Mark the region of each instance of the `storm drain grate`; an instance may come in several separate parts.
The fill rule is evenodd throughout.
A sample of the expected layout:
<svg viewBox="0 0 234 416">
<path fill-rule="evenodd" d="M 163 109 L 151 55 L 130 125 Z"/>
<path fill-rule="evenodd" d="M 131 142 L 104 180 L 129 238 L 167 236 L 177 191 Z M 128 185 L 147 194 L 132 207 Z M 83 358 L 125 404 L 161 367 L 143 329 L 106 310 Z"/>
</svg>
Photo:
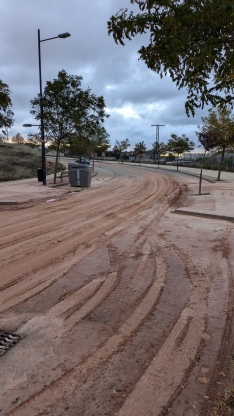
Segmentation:
<svg viewBox="0 0 234 416">
<path fill-rule="evenodd" d="M 14 346 L 20 339 L 19 335 L 11 334 L 2 330 L 0 330 L 0 356 L 7 352 L 10 348 Z"/>
</svg>

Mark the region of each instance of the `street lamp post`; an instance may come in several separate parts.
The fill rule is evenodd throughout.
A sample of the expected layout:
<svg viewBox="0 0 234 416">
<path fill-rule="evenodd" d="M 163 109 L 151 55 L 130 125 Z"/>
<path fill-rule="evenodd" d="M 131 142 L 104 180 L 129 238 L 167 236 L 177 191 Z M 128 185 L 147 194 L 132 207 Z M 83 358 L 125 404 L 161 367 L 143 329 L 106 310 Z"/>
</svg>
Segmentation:
<svg viewBox="0 0 234 416">
<path fill-rule="evenodd" d="M 46 168 L 45 149 L 44 128 L 44 123 L 43 104 L 42 85 L 41 64 L 41 50 L 40 46 L 41 42 L 43 42 L 54 39 L 59 38 L 65 38 L 70 37 L 70 33 L 66 32 L 58 35 L 58 36 L 41 40 L 40 37 L 40 29 L 38 29 L 38 49 L 39 69 L 39 74 L 40 94 L 40 109 L 41 129 L 41 136 L 42 156 L 42 161 L 43 181 L 43 185 L 46 185 Z"/>
</svg>

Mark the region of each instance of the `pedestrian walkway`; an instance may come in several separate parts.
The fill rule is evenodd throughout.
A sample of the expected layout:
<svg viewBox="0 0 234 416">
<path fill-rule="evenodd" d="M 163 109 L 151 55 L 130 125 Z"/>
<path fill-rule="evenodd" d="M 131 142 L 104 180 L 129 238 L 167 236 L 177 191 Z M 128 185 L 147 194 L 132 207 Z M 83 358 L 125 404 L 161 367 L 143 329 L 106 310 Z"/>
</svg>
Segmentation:
<svg viewBox="0 0 234 416">
<path fill-rule="evenodd" d="M 68 177 L 64 178 L 62 184 L 59 178 L 57 180 L 57 184 L 53 185 L 53 175 L 47 175 L 47 185 L 45 186 L 35 178 L 25 179 L 16 181 L 0 182 L 0 205 L 12 205 L 32 203 L 32 202 L 49 201 L 60 198 L 64 195 L 73 191 L 78 191 L 85 188 L 71 187 L 69 181 Z M 91 187 L 99 187 L 105 185 L 106 182 L 114 177 L 113 173 L 107 170 L 97 166 L 92 176 Z"/>
<path fill-rule="evenodd" d="M 199 168 L 193 168 L 186 166 L 179 166 L 179 169 L 177 173 L 177 168 L 176 166 L 166 165 L 159 165 L 159 169 L 157 164 L 151 164 L 143 163 L 142 162 L 141 167 L 139 163 L 129 162 L 124 162 L 124 165 L 137 166 L 144 168 L 156 169 L 162 172 L 165 171 L 170 171 L 175 173 L 176 174 L 183 173 L 185 174 L 194 176 L 199 177 L 201 169 Z M 202 175 L 203 179 L 210 181 L 217 181 L 218 172 L 217 170 L 213 170 L 203 169 L 202 171 Z M 221 181 L 234 182 L 234 172 L 230 172 L 222 171 L 221 174 Z M 109 163 L 117 163 L 115 162 L 106 162 Z"/>
<path fill-rule="evenodd" d="M 211 218 L 231 220 L 234 221 L 234 188 L 233 183 L 221 182 L 216 182 L 205 186 L 205 192 L 198 196 L 198 187 L 193 185 L 189 187 L 188 197 L 179 209 L 176 210 L 177 213 Z"/>
</svg>

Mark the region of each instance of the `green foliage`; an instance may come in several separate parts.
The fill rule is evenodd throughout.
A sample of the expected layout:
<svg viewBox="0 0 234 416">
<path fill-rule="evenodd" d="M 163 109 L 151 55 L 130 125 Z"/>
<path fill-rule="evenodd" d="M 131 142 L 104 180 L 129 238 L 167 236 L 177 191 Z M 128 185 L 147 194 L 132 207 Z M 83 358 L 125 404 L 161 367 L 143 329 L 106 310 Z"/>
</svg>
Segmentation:
<svg viewBox="0 0 234 416">
<path fill-rule="evenodd" d="M 92 152 L 96 152 L 101 153 L 106 150 L 110 146 L 109 137 L 110 137 L 106 130 L 104 126 L 100 125 L 96 125 L 95 130 L 92 129 L 89 133 L 88 129 L 86 130 L 86 134 L 81 135 L 81 134 L 74 133 L 69 141 L 69 153 L 72 155 L 77 156 L 80 154 L 87 156 Z"/>
<path fill-rule="evenodd" d="M 12 104 L 10 96 L 10 90 L 8 85 L 2 82 L 4 81 L 0 80 L 0 128 L 10 128 L 13 124 L 14 121 L 13 118 L 14 113 L 11 110 Z"/>
<path fill-rule="evenodd" d="M 188 138 L 185 134 L 182 134 L 182 136 L 178 136 L 174 134 L 171 134 L 171 140 L 170 138 L 167 144 L 167 149 L 168 151 L 177 155 L 177 171 L 178 169 L 178 159 L 179 155 L 181 155 L 194 149 L 195 145 L 195 143 Z"/>
<path fill-rule="evenodd" d="M 137 155 L 143 156 L 141 155 L 145 153 L 147 149 L 145 144 L 143 140 L 142 142 L 140 142 L 135 145 L 135 149 L 134 149 Z"/>
<path fill-rule="evenodd" d="M 30 178 L 35 178 L 37 175 L 37 170 L 41 165 L 41 152 L 32 149 L 27 145 L 23 144 L 19 147 L 17 144 L 5 143 L 0 142 L 0 182 Z M 53 163 L 47 162 L 47 170 L 48 174 L 54 173 L 54 167 L 55 167 Z M 64 169 L 63 165 L 59 164 L 59 169 L 62 170 Z"/>
<path fill-rule="evenodd" d="M 106 117 L 110 117 L 105 112 L 105 102 L 103 96 L 97 96 L 91 93 L 90 87 L 83 91 L 81 86 L 82 82 L 82 76 L 70 75 L 64 70 L 58 71 L 58 77 L 52 81 L 47 81 L 44 90 L 43 98 L 44 120 L 44 126 L 46 138 L 56 147 L 56 165 L 58 160 L 58 156 L 61 146 L 65 147 L 68 144 L 80 142 L 80 146 L 88 142 L 89 138 L 95 135 L 96 130 L 104 121 Z M 38 96 L 31 101 L 32 107 L 31 113 L 35 116 L 36 120 L 40 120 L 40 97 Z M 56 173 L 55 171 L 54 182 L 56 182 Z"/>
<path fill-rule="evenodd" d="M 164 142 L 158 143 L 159 142 L 154 142 L 152 145 L 152 151 L 157 154 L 166 154 L 167 150 L 167 147 Z"/>
<path fill-rule="evenodd" d="M 150 69 L 154 71 L 162 77 L 168 73 L 179 89 L 185 87 L 187 91 L 187 100 L 185 104 L 187 115 L 195 113 L 195 109 L 209 103 L 213 105 L 224 105 L 232 102 L 234 89 L 234 67 L 233 60 L 234 40 L 233 36 L 234 14 L 234 4 L 228 0 L 159 0 L 130 0 L 130 2 L 139 5 L 139 13 L 135 14 L 127 9 L 121 9 L 116 15 L 111 17 L 108 23 L 108 33 L 113 35 L 115 42 L 124 45 L 124 39 L 130 40 L 138 34 L 148 33 L 150 37 L 149 44 L 141 47 L 139 51 L 140 57 Z"/>
<path fill-rule="evenodd" d="M 116 155 L 120 156 L 123 151 L 128 149 L 131 145 L 129 140 L 128 138 L 122 141 L 119 141 L 117 139 L 114 147 L 113 150 L 114 151 Z"/>
<path fill-rule="evenodd" d="M 143 140 L 142 142 L 137 143 L 135 146 L 134 151 L 135 149 L 135 154 L 138 155 L 139 155 L 140 159 L 140 163 L 141 165 L 141 160 L 142 156 L 146 151 L 147 149 L 145 144 Z"/>
<path fill-rule="evenodd" d="M 27 178 L 36 177 L 37 173 L 37 169 L 41 164 L 41 156 L 40 152 L 36 152 L 31 150 L 28 146 L 23 145 L 19 146 L 15 144 L 1 143 L 0 146 L 0 181 L 5 181 L 23 179 Z"/>
<path fill-rule="evenodd" d="M 221 180 L 220 179 L 221 172 L 224 160 L 225 150 L 233 150 L 234 142 L 234 115 L 233 115 L 230 107 L 224 107 L 222 108 L 218 107 L 209 110 L 209 113 L 207 117 L 202 117 L 203 126 L 198 126 L 201 132 L 197 132 L 198 138 L 203 147 L 207 150 L 215 149 L 221 151 L 222 153 L 217 180 Z"/>
<path fill-rule="evenodd" d="M 159 142 L 154 142 L 152 146 L 152 150 L 154 154 L 154 159 L 155 159 L 156 154 L 158 158 L 158 164 L 159 162 L 159 156 L 162 155 L 166 154 L 167 152 L 167 147 L 164 142 L 158 143 Z"/>
<path fill-rule="evenodd" d="M 206 150 L 215 149 L 222 150 L 234 146 L 234 117 L 231 108 L 226 107 L 222 108 L 217 108 L 209 109 L 209 113 L 207 117 L 202 117 L 203 126 L 198 126 L 201 132 L 197 132 L 198 138 L 200 142 Z M 213 138 L 213 141 L 210 140 Z"/>
<path fill-rule="evenodd" d="M 171 140 L 170 138 L 167 144 L 167 150 L 170 152 L 174 153 L 179 156 L 180 155 L 181 155 L 194 149 L 195 145 L 195 143 L 188 138 L 185 134 L 182 134 L 182 136 L 178 136 L 174 134 L 171 134 Z"/>
</svg>

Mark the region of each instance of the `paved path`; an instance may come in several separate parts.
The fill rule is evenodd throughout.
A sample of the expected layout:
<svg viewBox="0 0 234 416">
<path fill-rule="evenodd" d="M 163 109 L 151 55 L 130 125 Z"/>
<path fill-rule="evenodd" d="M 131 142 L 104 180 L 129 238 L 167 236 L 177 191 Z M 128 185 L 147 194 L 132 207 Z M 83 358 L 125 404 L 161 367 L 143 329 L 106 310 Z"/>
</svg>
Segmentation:
<svg viewBox="0 0 234 416">
<path fill-rule="evenodd" d="M 184 174 L 200 177 L 200 168 L 193 168 L 186 166 L 181 166 L 179 167 L 179 171 L 177 172 L 176 166 L 164 165 L 159 165 L 159 171 L 162 172 L 172 172 L 176 175 L 183 173 Z M 217 181 L 218 171 L 206 169 L 203 169 L 203 178 L 209 180 L 213 181 Z M 228 172 L 222 171 L 221 174 L 221 182 L 225 181 L 230 182 L 234 182 L 234 172 Z M 125 165 L 129 165 L 133 166 L 144 167 L 158 170 L 158 166 L 156 165 L 144 163 L 140 166 L 140 164 L 138 163 L 126 162 L 122 163 Z M 107 163 L 111 163 L 116 164 L 116 162 L 104 162 Z"/>
</svg>

